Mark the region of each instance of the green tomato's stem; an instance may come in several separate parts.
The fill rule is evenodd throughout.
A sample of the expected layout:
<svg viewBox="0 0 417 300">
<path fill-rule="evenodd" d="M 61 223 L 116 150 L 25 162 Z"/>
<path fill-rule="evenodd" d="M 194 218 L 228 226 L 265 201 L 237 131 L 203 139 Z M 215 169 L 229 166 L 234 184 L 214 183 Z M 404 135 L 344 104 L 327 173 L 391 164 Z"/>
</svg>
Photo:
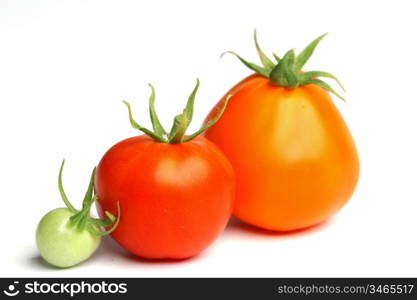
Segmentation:
<svg viewBox="0 0 417 300">
<path fill-rule="evenodd" d="M 109 234 L 115 230 L 119 222 L 120 218 L 120 208 L 119 203 L 117 203 L 118 213 L 118 218 L 115 217 L 110 213 L 106 211 L 105 213 L 107 217 L 105 220 L 92 218 L 90 215 L 91 208 L 93 203 L 97 200 L 97 196 L 92 194 L 95 192 L 93 187 L 95 178 L 96 168 L 94 168 L 92 172 L 87 190 L 82 204 L 82 208 L 79 212 L 72 206 L 67 197 L 64 191 L 62 183 L 62 173 L 64 165 L 65 160 L 63 160 L 60 170 L 58 178 L 58 184 L 61 196 L 63 200 L 67 207 L 73 214 L 70 218 L 70 225 L 75 226 L 78 230 L 82 231 L 87 229 L 89 232 L 93 232 L 92 227 L 103 226 L 108 226 L 113 225 L 111 229 L 107 231 L 98 233 L 98 235 L 104 235 Z"/>
<path fill-rule="evenodd" d="M 83 200 L 83 206 L 90 203 L 90 202 L 94 202 L 95 199 L 93 199 L 93 188 L 95 175 L 96 169 L 96 167 L 94 167 L 91 175 L 90 178 L 89 184 Z M 90 206 L 91 208 L 91 205 Z"/>
<path fill-rule="evenodd" d="M 65 159 L 63 159 L 60 169 L 58 179 L 58 186 L 61 197 L 66 206 L 72 213 L 76 213 L 78 212 L 72 205 L 68 199 L 64 190 L 62 182 L 62 174 L 65 162 Z"/>
<path fill-rule="evenodd" d="M 88 203 L 83 204 L 83 206 L 82 210 L 71 217 L 70 220 L 74 226 L 76 226 L 79 230 L 83 230 L 86 228 L 87 222 L 87 221 L 90 217 L 90 213 L 92 202 Z"/>
<path fill-rule="evenodd" d="M 96 226 L 101 226 L 106 227 L 112 225 L 112 228 L 106 231 L 101 231 L 93 230 L 92 232 L 94 235 L 103 236 L 111 234 L 118 226 L 120 219 L 121 214 L 120 211 L 120 206 L 118 201 L 117 203 L 117 208 L 118 212 L 117 214 L 117 218 L 109 212 L 107 210 L 105 213 L 107 217 L 105 220 L 100 220 L 98 221 L 103 221 L 103 223 L 97 222 L 97 219 L 92 219 L 91 217 L 90 221 L 93 227 Z"/>
</svg>

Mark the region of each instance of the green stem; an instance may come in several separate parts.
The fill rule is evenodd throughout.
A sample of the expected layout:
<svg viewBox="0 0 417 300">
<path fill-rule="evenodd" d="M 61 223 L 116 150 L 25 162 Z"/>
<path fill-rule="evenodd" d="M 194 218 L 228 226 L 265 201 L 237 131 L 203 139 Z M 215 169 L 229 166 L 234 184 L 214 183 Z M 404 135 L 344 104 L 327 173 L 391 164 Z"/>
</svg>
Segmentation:
<svg viewBox="0 0 417 300">
<path fill-rule="evenodd" d="M 195 133 L 185 137 L 185 134 L 193 118 L 195 97 L 200 84 L 199 80 L 197 78 L 196 84 L 188 99 L 186 106 L 183 110 L 182 113 L 175 116 L 173 124 L 169 133 L 167 133 L 160 123 L 154 108 L 155 96 L 155 91 L 152 85 L 150 85 L 152 92 L 149 101 L 149 108 L 150 116 L 153 128 L 153 131 L 150 130 L 139 125 L 133 118 L 130 103 L 123 101 L 128 108 L 129 118 L 132 127 L 141 131 L 153 139 L 157 142 L 173 144 L 187 142 L 202 133 L 215 123 L 221 116 L 225 109 L 230 96 L 228 96 L 223 107 L 220 112 L 219 115 Z M 268 63 L 267 59 L 264 63 Z"/>
<path fill-rule="evenodd" d="M 258 55 L 263 66 L 258 65 L 247 61 L 234 52 L 230 51 L 224 52 L 235 55 L 245 66 L 259 74 L 269 79 L 271 83 L 277 86 L 293 89 L 308 84 L 314 84 L 324 89 L 345 101 L 346 100 L 328 84 L 317 77 L 321 77 L 328 78 L 336 81 L 336 82 L 344 92 L 344 89 L 339 80 L 335 76 L 330 73 L 321 71 L 315 71 L 303 72 L 302 69 L 314 52 L 317 46 L 327 33 L 320 36 L 308 44 L 297 56 L 292 49 L 286 53 L 282 59 L 274 53 L 273 53 L 276 63 L 269 59 L 261 49 L 257 40 L 256 30 L 254 34 L 255 45 Z"/>
<path fill-rule="evenodd" d="M 155 140 L 162 143 L 167 142 L 162 138 L 164 137 L 159 136 L 155 133 L 148 129 L 139 125 L 134 119 L 132 115 L 131 107 L 129 102 L 125 101 L 122 102 L 127 106 L 129 117 L 130 122 L 132 127 L 141 131 Z"/>
<path fill-rule="evenodd" d="M 70 225 L 75 227 L 79 230 L 82 231 L 86 229 L 91 233 L 94 226 L 108 226 L 113 225 L 111 230 L 99 233 L 100 236 L 104 235 L 109 234 L 116 229 L 120 219 L 120 208 L 119 203 L 117 203 L 118 213 L 117 219 L 110 213 L 106 211 L 105 213 L 107 217 L 105 220 L 92 218 L 90 215 L 91 208 L 93 203 L 97 200 L 97 196 L 92 194 L 94 194 L 94 182 L 96 170 L 95 166 L 92 172 L 87 190 L 84 197 L 82 205 L 82 209 L 78 211 L 72 206 L 67 197 L 64 191 L 62 183 L 62 173 L 65 161 L 63 159 L 60 170 L 58 178 L 58 184 L 61 196 L 63 200 L 67 207 L 73 214 L 70 218 Z"/>
<path fill-rule="evenodd" d="M 181 143 L 181 141 L 185 133 L 191 122 L 193 117 L 195 97 L 198 90 L 200 83 L 198 78 L 196 81 L 196 85 L 193 90 L 188 99 L 186 106 L 181 114 L 177 115 L 174 119 L 174 122 L 168 138 L 168 143 L 173 144 Z"/>
<path fill-rule="evenodd" d="M 106 211 L 105 213 L 107 217 L 105 220 L 99 220 L 105 222 L 101 223 L 97 222 L 97 219 L 90 219 L 91 223 L 95 226 L 99 226 L 106 227 L 112 225 L 112 228 L 106 231 L 100 231 L 94 230 L 92 233 L 95 235 L 102 236 L 111 234 L 118 226 L 120 219 L 121 214 L 120 211 L 120 206 L 118 201 L 117 204 L 117 209 L 118 211 L 117 218 L 113 216 L 110 212 Z"/>
<path fill-rule="evenodd" d="M 65 159 L 63 159 L 60 169 L 58 179 L 58 186 L 61 197 L 67 208 L 73 213 L 79 212 L 72 206 L 72 205 L 68 199 L 68 198 L 64 190 L 62 182 L 62 174 L 65 162 Z"/>
<path fill-rule="evenodd" d="M 151 89 L 151 95 L 149 99 L 149 108 L 150 116 L 154 132 L 156 136 L 161 137 L 163 138 L 167 133 L 161 124 L 155 110 L 154 104 L 155 100 L 155 91 L 154 87 L 150 84 L 149 85 Z"/>
<path fill-rule="evenodd" d="M 182 114 L 178 115 L 174 118 L 174 123 L 168 138 L 168 143 L 172 144 L 176 144 L 181 142 L 181 140 L 185 133 L 190 122 L 190 121 L 187 117 L 185 110 L 184 110 Z"/>
<path fill-rule="evenodd" d="M 216 116 L 216 117 L 211 120 L 205 125 L 201 127 L 198 131 L 190 135 L 183 138 L 181 142 L 187 142 L 191 140 L 204 132 L 212 126 L 220 119 L 224 112 L 232 95 L 228 94 L 226 98 L 223 105 L 220 110 Z"/>
</svg>

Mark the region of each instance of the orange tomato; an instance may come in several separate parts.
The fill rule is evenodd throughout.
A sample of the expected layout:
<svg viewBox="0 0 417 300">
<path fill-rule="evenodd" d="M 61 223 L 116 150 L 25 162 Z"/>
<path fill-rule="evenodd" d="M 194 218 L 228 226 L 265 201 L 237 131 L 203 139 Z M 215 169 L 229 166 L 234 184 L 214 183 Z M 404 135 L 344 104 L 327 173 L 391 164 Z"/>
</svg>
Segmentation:
<svg viewBox="0 0 417 300">
<path fill-rule="evenodd" d="M 296 230 L 314 225 L 326 219 L 344 206 L 351 196 L 358 181 L 359 169 L 359 159 L 352 137 L 345 123 L 326 90 L 314 84 L 301 85 L 293 88 L 284 87 L 271 83 L 270 79 L 257 73 L 241 81 L 227 93 L 233 95 L 221 119 L 205 133 L 205 137 L 214 142 L 226 155 L 234 167 L 236 176 L 236 196 L 234 208 L 234 215 L 241 220 L 250 224 L 270 230 L 285 231 Z M 213 109 L 207 118 L 208 121 L 214 116 L 224 102 L 224 97 Z"/>
</svg>

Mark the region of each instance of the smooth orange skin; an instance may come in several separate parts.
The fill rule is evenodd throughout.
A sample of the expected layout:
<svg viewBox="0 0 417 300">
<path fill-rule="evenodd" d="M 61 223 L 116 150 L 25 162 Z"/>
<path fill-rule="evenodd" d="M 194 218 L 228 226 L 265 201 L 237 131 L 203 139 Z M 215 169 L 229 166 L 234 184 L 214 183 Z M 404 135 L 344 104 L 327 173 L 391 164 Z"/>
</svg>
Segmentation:
<svg viewBox="0 0 417 300">
<path fill-rule="evenodd" d="M 204 135 L 216 144 L 226 155 L 233 166 L 236 176 L 236 196 L 233 215 L 245 222 L 266 229 L 278 231 L 288 231 L 301 229 L 320 223 L 343 207 L 350 198 L 358 181 L 359 171 L 359 159 L 352 137 L 343 119 L 326 91 L 314 85 L 308 85 L 290 89 L 275 86 L 266 78 L 259 75 L 251 75 L 239 83 L 227 93 L 233 95 L 222 117 Z M 226 98 L 222 98 L 207 117 L 206 122 L 215 116 Z"/>
<path fill-rule="evenodd" d="M 111 235 L 118 243 L 133 254 L 150 259 L 179 259 L 191 257 L 201 252 L 215 240 L 224 229 L 231 215 L 235 189 L 233 168 L 223 154 L 213 143 L 202 137 L 197 137 L 186 143 L 171 145 L 154 141 L 145 135 L 123 140 L 108 150 L 98 165 L 95 180 L 95 190 L 98 197 L 98 211 L 102 217 L 105 210 L 117 215 L 117 202 L 120 202 L 121 214 L 119 225 Z"/>
</svg>

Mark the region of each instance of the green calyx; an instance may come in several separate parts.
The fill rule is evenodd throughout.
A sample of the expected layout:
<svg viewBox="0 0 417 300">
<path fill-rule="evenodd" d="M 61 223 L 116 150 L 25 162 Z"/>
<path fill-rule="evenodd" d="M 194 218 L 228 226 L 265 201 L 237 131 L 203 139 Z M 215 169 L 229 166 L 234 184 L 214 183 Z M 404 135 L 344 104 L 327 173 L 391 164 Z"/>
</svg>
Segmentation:
<svg viewBox="0 0 417 300">
<path fill-rule="evenodd" d="M 181 114 L 175 116 L 173 124 L 169 133 L 164 129 L 159 120 L 155 111 L 154 103 L 155 101 L 155 88 L 150 83 L 149 85 L 151 89 L 151 95 L 149 99 L 149 109 L 153 130 L 148 129 L 139 125 L 133 118 L 130 103 L 126 101 L 122 101 L 127 107 L 129 115 L 129 119 L 132 127 L 139 130 L 153 139 L 158 142 L 165 143 L 174 144 L 188 142 L 205 131 L 218 121 L 222 115 L 227 105 L 231 95 L 228 95 L 222 107 L 215 118 L 214 118 L 194 133 L 186 136 L 184 135 L 192 120 L 193 114 L 195 97 L 200 84 L 198 78 L 196 84 L 196 85 L 189 97 L 186 105 Z"/>
<path fill-rule="evenodd" d="M 185 143 L 191 140 L 205 131 L 218 121 L 223 114 L 231 95 L 228 95 L 222 107 L 216 116 L 194 133 L 186 136 L 185 133 L 193 118 L 195 96 L 200 85 L 200 81 L 197 79 L 196 85 L 188 98 L 187 103 L 181 114 L 175 116 L 173 125 L 168 133 L 161 124 L 155 111 L 155 88 L 150 83 L 149 85 L 151 89 L 151 95 L 149 99 L 149 111 L 152 123 L 153 131 L 141 126 L 133 119 L 131 106 L 129 102 L 123 101 L 128 110 L 130 123 L 132 127 L 141 131 L 158 142 L 163 143 L 172 144 Z"/>
<path fill-rule="evenodd" d="M 126 101 L 122 101 L 127 107 L 129 114 L 130 123 L 132 127 L 141 131 L 158 142 L 163 143 L 172 144 L 185 143 L 192 140 L 192 139 L 201 134 L 208 129 L 219 120 L 225 110 L 231 96 L 232 95 L 228 95 L 222 107 L 216 117 L 192 134 L 185 136 L 185 133 L 193 118 L 195 96 L 200 85 L 200 81 L 198 79 L 195 87 L 188 98 L 187 103 L 181 114 L 175 116 L 173 125 L 168 133 L 160 123 L 155 111 L 155 88 L 150 83 L 149 85 L 152 91 L 149 100 L 149 113 L 150 113 L 153 131 L 139 125 L 133 118 L 130 103 Z"/>
<path fill-rule="evenodd" d="M 293 49 L 287 51 L 283 57 L 281 58 L 274 53 L 273 54 L 275 61 L 274 61 L 267 57 L 258 44 L 256 30 L 254 34 L 255 45 L 257 52 L 262 64 L 262 66 L 249 62 L 236 53 L 231 51 L 228 51 L 222 54 L 228 53 L 235 55 L 242 63 L 250 69 L 263 76 L 269 78 L 270 82 L 275 85 L 291 89 L 308 84 L 314 84 L 332 93 L 339 98 L 344 101 L 346 100 L 338 93 L 326 82 L 317 78 L 322 77 L 334 80 L 344 92 L 344 88 L 338 79 L 330 73 L 322 71 L 315 71 L 303 72 L 302 69 L 313 53 L 316 47 L 319 43 L 327 34 L 327 33 L 320 36 L 313 41 L 297 55 L 295 53 Z"/>
<path fill-rule="evenodd" d="M 92 218 L 90 215 L 91 206 L 97 198 L 93 190 L 94 180 L 96 168 L 94 168 L 92 173 L 88 187 L 84 198 L 81 210 L 75 209 L 68 199 L 64 190 L 62 182 L 62 174 L 65 161 L 64 159 L 60 168 L 58 179 L 58 186 L 62 200 L 73 215 L 70 219 L 70 225 L 73 226 L 79 230 L 83 230 L 87 229 L 90 233 L 95 235 L 102 236 L 107 235 L 113 232 L 117 227 L 119 223 L 120 217 L 120 207 L 117 202 L 118 214 L 117 218 L 109 212 L 105 210 L 106 219 L 102 219 Z M 100 230 L 100 227 L 107 227 L 112 225 L 112 228 L 106 231 Z"/>
</svg>

